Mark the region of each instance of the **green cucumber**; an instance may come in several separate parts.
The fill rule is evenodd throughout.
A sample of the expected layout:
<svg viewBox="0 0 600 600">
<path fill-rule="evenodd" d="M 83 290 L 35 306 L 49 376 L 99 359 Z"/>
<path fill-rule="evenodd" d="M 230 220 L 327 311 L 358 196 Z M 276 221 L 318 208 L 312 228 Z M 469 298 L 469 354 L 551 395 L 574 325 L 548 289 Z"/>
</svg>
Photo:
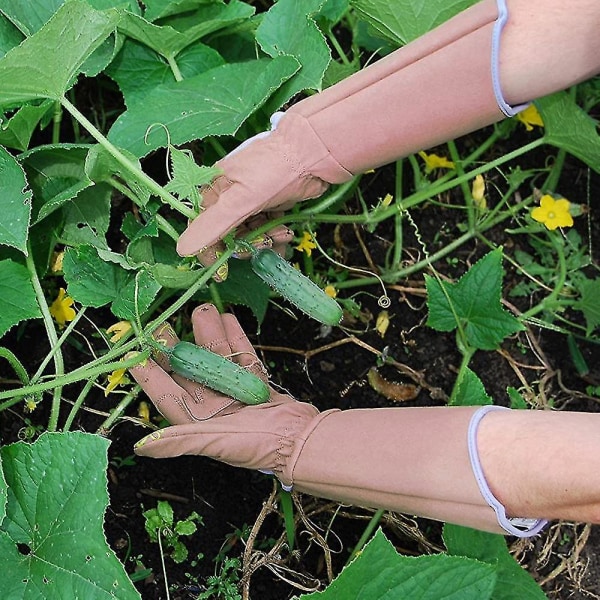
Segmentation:
<svg viewBox="0 0 600 600">
<path fill-rule="evenodd" d="M 269 249 L 261 249 L 253 253 L 250 260 L 253 271 L 266 283 L 283 297 L 309 316 L 326 325 L 339 325 L 343 315 L 342 307 L 313 282 L 273 250 Z"/>
<path fill-rule="evenodd" d="M 270 396 L 269 388 L 264 381 L 243 367 L 220 355 L 189 342 L 181 341 L 171 348 L 160 348 L 168 355 L 169 363 L 174 372 L 187 378 L 233 398 L 247 404 L 260 404 L 268 401 Z"/>
</svg>

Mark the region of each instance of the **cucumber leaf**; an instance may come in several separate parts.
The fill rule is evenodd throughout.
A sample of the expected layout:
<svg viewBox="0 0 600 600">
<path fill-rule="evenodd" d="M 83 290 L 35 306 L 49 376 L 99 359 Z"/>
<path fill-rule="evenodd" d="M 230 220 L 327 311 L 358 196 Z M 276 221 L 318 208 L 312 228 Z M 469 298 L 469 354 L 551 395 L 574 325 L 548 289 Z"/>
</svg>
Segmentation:
<svg viewBox="0 0 600 600">
<path fill-rule="evenodd" d="M 0 313 L 0 338 L 15 325 L 24 320 L 41 317 L 41 313 L 27 269 L 22 265 L 9 259 L 0 261 L 0 302 L 2 306 Z"/>
<path fill-rule="evenodd" d="M 32 195 L 28 185 L 24 170 L 14 157 L 0 145 L 0 207 L 3 217 L 0 221 L 0 243 L 16 248 L 26 254 L 26 248 L 31 211 L 31 203 Z"/>
<path fill-rule="evenodd" d="M 472 266 L 456 283 L 443 282 L 429 275 L 425 276 L 427 289 L 429 314 L 427 324 L 438 331 L 452 331 L 459 326 L 464 330 L 466 341 L 472 348 L 491 350 L 498 348 L 504 338 L 524 328 L 518 319 L 503 309 L 501 304 L 502 270 L 502 250 L 498 249 L 489 253 Z"/>
<path fill-rule="evenodd" d="M 399 555 L 380 529 L 358 556 L 325 591 L 302 595 L 300 600 L 336 600 L 340 598 L 350 598 L 364 600 L 396 600 L 401 599 L 424 600 L 490 600 L 496 583 L 495 569 L 492 565 L 468 558 L 441 554 L 426 556 L 410 557 Z"/>
<path fill-rule="evenodd" d="M 99 436 L 76 432 L 66 433 L 45 433 L 33 444 L 20 442 L 4 446 L 1 451 L 2 468 L 8 484 L 8 498 L 5 517 L 0 526 L 0 568 L 2 572 L 2 590 L 4 598 L 43 598 L 51 600 L 68 597 L 90 600 L 108 600 L 115 598 L 134 600 L 140 598 L 123 567 L 106 542 L 102 525 L 108 499 L 106 478 L 108 441 Z"/>
</svg>

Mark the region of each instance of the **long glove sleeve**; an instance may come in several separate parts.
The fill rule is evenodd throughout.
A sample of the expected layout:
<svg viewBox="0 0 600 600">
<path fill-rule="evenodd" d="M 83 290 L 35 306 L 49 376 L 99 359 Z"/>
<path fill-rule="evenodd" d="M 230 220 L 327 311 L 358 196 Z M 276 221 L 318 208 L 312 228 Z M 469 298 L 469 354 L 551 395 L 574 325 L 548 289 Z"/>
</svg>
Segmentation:
<svg viewBox="0 0 600 600">
<path fill-rule="evenodd" d="M 272 388 L 270 402 L 255 406 L 244 406 L 205 387 L 168 372 L 168 364 L 149 361 L 130 370 L 134 377 L 173 426 L 152 433 L 136 445 L 136 454 L 160 458 L 186 454 L 207 456 L 235 466 L 259 470 L 276 475 L 285 487 L 350 504 L 382 508 L 460 524 L 494 532 L 506 532 L 516 535 L 533 535 L 543 527 L 544 521 L 536 519 L 510 519 L 504 507 L 488 486 L 478 452 L 478 425 L 488 411 L 506 409 L 465 407 L 393 408 L 319 411 L 312 404 L 296 401 Z M 195 310 L 192 318 L 197 342 L 236 360 L 260 376 L 266 376 L 251 345 L 233 315 L 220 315 L 212 305 L 204 305 Z M 171 329 L 163 326 L 157 336 L 169 345 L 177 341 Z"/>
<path fill-rule="evenodd" d="M 330 184 L 347 181 L 357 174 L 488 125 L 514 113 L 519 107 L 511 107 L 503 100 L 499 78 L 498 54 L 503 29 L 508 17 L 505 0 L 483 0 L 420 38 L 326 90 L 299 102 L 275 118 L 275 129 L 217 162 L 223 173 L 203 194 L 205 210 L 180 237 L 177 248 L 180 255 L 190 255 L 214 244 L 225 233 L 258 213 L 275 209 L 287 209 L 297 201 L 320 196 Z"/>
</svg>

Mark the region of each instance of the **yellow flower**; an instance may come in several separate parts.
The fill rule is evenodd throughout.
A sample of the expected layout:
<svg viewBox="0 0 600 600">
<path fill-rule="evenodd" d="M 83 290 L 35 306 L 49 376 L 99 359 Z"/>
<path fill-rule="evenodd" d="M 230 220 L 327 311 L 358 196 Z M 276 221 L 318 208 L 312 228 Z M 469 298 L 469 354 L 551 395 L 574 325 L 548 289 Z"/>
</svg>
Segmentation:
<svg viewBox="0 0 600 600">
<path fill-rule="evenodd" d="M 381 202 L 381 206 L 385 208 L 389 206 L 393 200 L 393 196 L 389 193 L 387 193 Z"/>
<path fill-rule="evenodd" d="M 335 298 L 337 295 L 337 291 L 335 287 L 333 285 L 329 284 L 324 289 L 325 294 L 331 298 Z"/>
<path fill-rule="evenodd" d="M 117 369 L 107 376 L 108 383 L 105 389 L 105 397 L 114 390 L 120 385 L 125 385 L 130 382 L 126 375 L 126 368 Z"/>
<path fill-rule="evenodd" d="M 54 251 L 52 255 L 50 267 L 52 273 L 57 273 L 62 272 L 63 268 L 63 264 L 65 252 L 63 251 L 58 252 Z"/>
<path fill-rule="evenodd" d="M 390 319 L 388 311 L 384 310 L 378 314 L 376 321 L 376 327 L 375 325 L 376 330 L 383 339 L 386 333 L 390 323 Z"/>
<path fill-rule="evenodd" d="M 37 403 L 34 398 L 31 397 L 26 399 L 25 404 L 25 409 L 29 412 L 33 412 L 37 407 Z"/>
<path fill-rule="evenodd" d="M 445 157 L 432 153 L 433 154 L 428 154 L 423 151 L 418 153 L 420 157 L 424 160 L 425 164 L 425 169 L 427 174 L 437 169 L 454 169 L 455 167 L 454 163 L 450 161 Z"/>
<path fill-rule="evenodd" d="M 138 417 L 144 421 L 147 422 L 151 421 L 150 420 L 150 407 L 149 403 L 144 401 L 140 401 L 138 408 Z"/>
<path fill-rule="evenodd" d="M 549 194 L 544 194 L 540 200 L 540 206 L 533 209 L 531 213 L 532 218 L 537 221 L 544 224 L 549 230 L 553 230 L 559 227 L 569 227 L 573 226 L 573 218 L 569 211 L 570 202 L 563 198 L 556 200 Z"/>
<path fill-rule="evenodd" d="M 515 117 L 522 123 L 523 123 L 527 131 L 533 131 L 534 126 L 543 127 L 544 125 L 543 120 L 540 114 L 535 105 L 532 104 L 524 110 L 518 113 Z"/>
<path fill-rule="evenodd" d="M 66 292 L 64 288 L 60 288 L 58 295 L 52 304 L 49 309 L 50 314 L 56 321 L 60 328 L 64 327 L 66 322 L 71 321 L 75 318 L 76 313 L 72 306 L 74 302 L 73 299 L 66 295 Z"/>
<path fill-rule="evenodd" d="M 111 343 L 115 343 L 120 340 L 131 330 L 132 326 L 129 321 L 120 321 L 110 326 L 107 330 L 107 333 L 114 333 L 110 339 Z"/>
<path fill-rule="evenodd" d="M 316 248 L 316 244 L 313 240 L 313 237 L 311 233 L 304 230 L 302 238 L 300 242 L 296 247 L 297 250 L 304 252 L 310 257 L 312 253 L 312 250 Z"/>
<path fill-rule="evenodd" d="M 486 210 L 487 206 L 487 202 L 485 196 L 485 182 L 483 176 L 480 174 L 475 177 L 473 182 L 471 191 L 473 200 L 475 205 L 478 209 L 482 211 Z"/>
</svg>

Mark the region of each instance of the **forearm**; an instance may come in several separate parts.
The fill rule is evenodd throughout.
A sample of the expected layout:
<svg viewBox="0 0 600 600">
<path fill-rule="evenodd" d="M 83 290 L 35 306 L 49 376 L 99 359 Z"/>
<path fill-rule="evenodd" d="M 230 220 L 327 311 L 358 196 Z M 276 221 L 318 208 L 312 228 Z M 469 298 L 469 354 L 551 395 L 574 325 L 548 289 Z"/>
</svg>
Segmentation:
<svg viewBox="0 0 600 600">
<path fill-rule="evenodd" d="M 526 515 L 551 519 L 568 519 L 583 522 L 600 523 L 600 416 L 595 414 L 549 411 L 513 411 L 494 411 L 482 420 L 478 434 L 479 455 L 485 476 L 493 493 L 504 505 L 509 515 Z"/>
<path fill-rule="evenodd" d="M 568 2 L 561 0 L 542 0 L 535 2 L 528 0 L 507 0 L 509 18 L 503 32 L 500 47 L 500 82 L 505 99 L 510 104 L 520 104 L 563 89 L 600 73 L 600 5 L 597 0 L 575 0 Z"/>
</svg>

